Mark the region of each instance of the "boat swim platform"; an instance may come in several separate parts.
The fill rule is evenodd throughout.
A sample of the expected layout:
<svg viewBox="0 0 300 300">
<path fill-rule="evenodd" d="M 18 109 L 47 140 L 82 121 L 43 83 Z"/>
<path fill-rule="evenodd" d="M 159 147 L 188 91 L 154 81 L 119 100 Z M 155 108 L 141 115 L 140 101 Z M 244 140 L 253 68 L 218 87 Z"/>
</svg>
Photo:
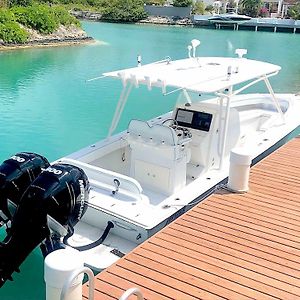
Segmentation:
<svg viewBox="0 0 300 300">
<path fill-rule="evenodd" d="M 180 299 L 184 300 L 195 299 L 300 299 L 300 138 L 295 138 L 251 168 L 249 187 L 249 192 L 242 194 L 231 193 L 225 190 L 220 190 L 200 203 L 119 260 L 113 265 L 96 276 L 95 281 L 95 300 L 102 299 L 107 300 L 118 299 L 129 288 L 138 287 L 142 292 L 145 299 Z M 86 284 L 83 289 L 83 299 L 88 299 L 88 288 Z M 136 299 L 135 295 L 129 299 Z"/>
</svg>

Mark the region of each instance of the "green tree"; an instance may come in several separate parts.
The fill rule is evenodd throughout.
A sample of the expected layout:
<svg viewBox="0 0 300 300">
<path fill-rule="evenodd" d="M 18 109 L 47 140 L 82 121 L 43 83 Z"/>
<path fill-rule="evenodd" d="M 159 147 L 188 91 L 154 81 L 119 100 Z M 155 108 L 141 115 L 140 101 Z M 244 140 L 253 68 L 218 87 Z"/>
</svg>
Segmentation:
<svg viewBox="0 0 300 300">
<path fill-rule="evenodd" d="M 192 0 L 174 0 L 173 2 L 173 6 L 178 7 L 187 7 L 192 5 Z"/>
<path fill-rule="evenodd" d="M 192 11 L 193 14 L 204 15 L 205 13 L 205 5 L 203 1 L 198 1 L 196 2 L 195 2 L 193 6 Z"/>
<path fill-rule="evenodd" d="M 16 21 L 26 26 L 36 30 L 43 34 L 48 34 L 54 32 L 58 28 L 59 24 L 55 15 L 50 7 L 45 5 L 36 5 L 36 4 L 27 8 L 23 7 L 14 7 L 12 10 L 16 17 Z"/>
<path fill-rule="evenodd" d="M 242 11 L 243 13 L 252 17 L 257 17 L 259 13 L 260 9 L 262 6 L 262 0 L 242 0 L 241 3 Z"/>
<path fill-rule="evenodd" d="M 8 9 L 0 9 L 0 23 L 4 23 L 8 22 L 15 21 L 15 18 L 13 13 Z"/>
<path fill-rule="evenodd" d="M 61 24 L 67 26 L 74 24 L 79 27 L 81 26 L 79 21 L 67 11 L 64 7 L 60 6 L 55 6 L 54 8 L 53 6 L 52 12 L 56 20 L 56 23 Z"/>
<path fill-rule="evenodd" d="M 214 7 L 211 5 L 209 5 L 205 7 L 205 11 L 208 11 L 206 12 L 212 13 L 214 11 Z"/>
<path fill-rule="evenodd" d="M 145 4 L 149 5 L 153 5 L 162 6 L 164 5 L 166 1 L 164 0 L 145 0 Z"/>
<path fill-rule="evenodd" d="M 300 20 L 300 2 L 299 2 L 293 6 L 289 8 L 288 12 L 288 16 L 295 20 Z"/>
<path fill-rule="evenodd" d="M 13 21 L 9 21 L 11 22 L 1 23 L 0 26 L 0 39 L 7 43 L 25 43 L 28 39 L 29 33 L 28 35 L 27 31 L 20 27 L 19 24 Z"/>
<path fill-rule="evenodd" d="M 10 7 L 17 6 L 25 6 L 23 7 L 30 6 L 32 4 L 32 0 L 8 0 L 9 2 Z"/>
<path fill-rule="evenodd" d="M 140 20 L 146 17 L 147 15 L 144 9 L 144 4 L 142 0 L 107 0 L 102 13 L 102 19 L 115 22 L 135 22 Z"/>
</svg>

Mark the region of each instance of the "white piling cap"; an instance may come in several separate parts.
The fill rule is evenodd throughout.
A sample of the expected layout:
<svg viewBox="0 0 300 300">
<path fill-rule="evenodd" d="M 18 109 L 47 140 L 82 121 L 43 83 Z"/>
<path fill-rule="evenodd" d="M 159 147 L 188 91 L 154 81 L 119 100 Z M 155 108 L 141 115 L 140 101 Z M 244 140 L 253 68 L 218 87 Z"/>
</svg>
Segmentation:
<svg viewBox="0 0 300 300">
<path fill-rule="evenodd" d="M 84 264 L 82 257 L 79 251 L 74 249 L 68 248 L 66 249 L 60 249 L 53 252 L 46 256 L 44 263 L 44 279 L 47 285 L 60 289 L 62 288 L 65 282 L 74 271 L 80 268 L 83 268 Z M 73 285 L 79 284 L 83 280 L 83 275 L 80 275 L 74 280 Z"/>
<path fill-rule="evenodd" d="M 232 149 L 230 153 L 230 162 L 239 165 L 246 165 L 250 166 L 252 161 L 252 157 L 246 149 L 239 147 Z"/>
</svg>

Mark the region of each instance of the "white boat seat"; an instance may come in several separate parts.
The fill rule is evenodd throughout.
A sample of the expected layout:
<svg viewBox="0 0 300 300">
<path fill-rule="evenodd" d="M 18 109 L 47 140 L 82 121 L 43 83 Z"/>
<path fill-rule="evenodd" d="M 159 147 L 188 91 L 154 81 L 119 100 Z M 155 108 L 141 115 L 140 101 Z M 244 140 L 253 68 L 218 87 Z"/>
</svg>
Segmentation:
<svg viewBox="0 0 300 300">
<path fill-rule="evenodd" d="M 181 144 L 174 129 L 165 125 L 155 125 L 151 126 L 146 122 L 138 120 L 132 120 L 128 127 L 127 141 L 128 141 L 131 151 L 131 160 L 130 175 L 141 183 L 141 185 L 148 189 L 152 189 L 163 194 L 170 195 L 177 190 L 182 188 L 186 183 L 186 167 L 190 157 L 190 150 L 187 144 Z"/>
<path fill-rule="evenodd" d="M 130 121 L 127 131 L 132 138 L 142 138 L 146 142 L 161 144 L 172 146 L 178 145 L 178 138 L 175 131 L 170 127 L 163 125 L 158 124 L 151 126 L 147 122 L 139 120 L 134 119 Z"/>
</svg>

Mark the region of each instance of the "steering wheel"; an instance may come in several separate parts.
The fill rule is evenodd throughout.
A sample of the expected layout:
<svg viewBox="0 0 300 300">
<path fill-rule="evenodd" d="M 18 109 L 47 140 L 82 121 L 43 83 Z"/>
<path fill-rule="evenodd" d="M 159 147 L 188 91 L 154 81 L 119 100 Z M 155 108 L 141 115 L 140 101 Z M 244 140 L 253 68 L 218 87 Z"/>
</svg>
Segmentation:
<svg viewBox="0 0 300 300">
<path fill-rule="evenodd" d="M 170 127 L 174 129 L 174 130 L 178 130 L 177 129 L 179 126 L 177 120 L 176 120 L 172 118 L 169 118 L 165 120 L 162 122 L 162 125 L 165 125 Z M 166 123 L 168 123 L 166 122 L 170 122 L 169 126 L 168 124 L 164 124 Z"/>
</svg>

